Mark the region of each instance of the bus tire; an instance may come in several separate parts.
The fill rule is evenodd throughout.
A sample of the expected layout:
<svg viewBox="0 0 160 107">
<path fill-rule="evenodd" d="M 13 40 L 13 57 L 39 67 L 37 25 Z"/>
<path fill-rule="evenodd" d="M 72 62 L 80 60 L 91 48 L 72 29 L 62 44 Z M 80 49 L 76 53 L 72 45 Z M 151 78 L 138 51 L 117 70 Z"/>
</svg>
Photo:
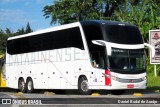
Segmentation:
<svg viewBox="0 0 160 107">
<path fill-rule="evenodd" d="M 30 77 L 28 80 L 27 78 L 26 88 L 27 86 L 27 93 L 33 93 L 34 91 L 34 86 L 33 81 Z"/>
<path fill-rule="evenodd" d="M 20 80 L 19 78 L 18 84 L 18 88 L 20 91 L 21 92 L 25 93 L 26 91 L 26 86 L 25 82 L 23 78 L 21 78 Z"/>
<path fill-rule="evenodd" d="M 85 77 L 81 77 L 78 82 L 78 88 L 79 92 L 83 95 L 87 95 L 91 94 L 91 90 L 88 89 L 89 85 L 88 87 L 88 81 Z"/>
</svg>

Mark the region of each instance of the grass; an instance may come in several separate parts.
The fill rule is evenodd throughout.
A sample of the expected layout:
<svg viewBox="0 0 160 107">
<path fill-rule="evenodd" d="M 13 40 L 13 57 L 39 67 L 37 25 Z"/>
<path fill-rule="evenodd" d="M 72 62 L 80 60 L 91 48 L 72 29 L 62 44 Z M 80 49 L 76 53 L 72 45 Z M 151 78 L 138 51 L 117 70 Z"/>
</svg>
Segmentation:
<svg viewBox="0 0 160 107">
<path fill-rule="evenodd" d="M 157 91 L 160 92 L 160 77 L 158 74 L 156 78 L 154 75 L 154 72 L 150 73 L 148 73 L 147 76 L 147 90 Z"/>
<path fill-rule="evenodd" d="M 159 90 L 160 93 L 160 65 L 157 64 L 156 66 L 157 70 L 157 77 L 155 77 L 154 70 L 154 65 L 152 64 L 153 65 L 149 64 L 149 60 L 147 60 L 147 90 L 151 90 L 155 91 Z"/>
</svg>

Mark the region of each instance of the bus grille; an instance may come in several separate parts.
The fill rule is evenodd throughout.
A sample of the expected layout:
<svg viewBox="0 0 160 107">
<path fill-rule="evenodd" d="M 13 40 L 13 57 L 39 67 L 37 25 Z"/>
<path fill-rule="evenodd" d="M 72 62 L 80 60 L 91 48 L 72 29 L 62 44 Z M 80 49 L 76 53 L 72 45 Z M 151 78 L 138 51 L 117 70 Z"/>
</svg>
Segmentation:
<svg viewBox="0 0 160 107">
<path fill-rule="evenodd" d="M 138 83 L 144 81 L 142 78 L 138 79 L 125 79 L 117 78 L 117 81 L 124 83 Z"/>
</svg>

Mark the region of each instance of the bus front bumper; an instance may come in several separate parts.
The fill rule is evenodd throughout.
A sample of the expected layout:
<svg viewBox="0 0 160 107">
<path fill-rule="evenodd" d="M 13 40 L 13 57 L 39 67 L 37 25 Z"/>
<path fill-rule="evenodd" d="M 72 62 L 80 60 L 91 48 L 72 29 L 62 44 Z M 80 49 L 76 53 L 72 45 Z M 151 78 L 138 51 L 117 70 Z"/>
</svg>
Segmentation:
<svg viewBox="0 0 160 107">
<path fill-rule="evenodd" d="M 111 84 L 107 86 L 106 85 L 104 86 L 100 86 L 100 89 L 109 90 L 113 90 L 126 89 L 124 90 L 131 89 L 146 89 L 147 87 L 146 80 L 143 81 L 138 83 L 123 83 L 116 81 L 112 80 Z"/>
</svg>

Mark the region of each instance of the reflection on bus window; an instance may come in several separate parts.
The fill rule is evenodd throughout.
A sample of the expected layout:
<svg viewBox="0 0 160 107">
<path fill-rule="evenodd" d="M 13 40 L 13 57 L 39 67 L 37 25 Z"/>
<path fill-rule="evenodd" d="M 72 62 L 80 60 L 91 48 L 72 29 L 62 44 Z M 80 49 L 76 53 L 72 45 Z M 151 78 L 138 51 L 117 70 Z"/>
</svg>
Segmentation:
<svg viewBox="0 0 160 107">
<path fill-rule="evenodd" d="M 97 52 L 91 52 L 91 57 L 92 65 L 97 68 L 101 68 L 104 69 L 105 67 L 104 58 L 105 60 L 104 56 L 104 52 L 100 51 L 95 51 Z"/>
<path fill-rule="evenodd" d="M 118 70 L 121 72 L 129 72 L 127 73 L 131 72 L 129 73 L 134 72 L 138 72 L 139 70 L 143 70 L 145 69 L 145 65 L 144 58 L 145 60 L 144 54 L 144 50 L 142 49 L 132 51 L 128 50 L 119 50 L 117 51 L 116 49 L 112 49 L 112 56 L 109 56 L 109 66 L 110 64 L 109 68 L 111 69 Z"/>
</svg>

